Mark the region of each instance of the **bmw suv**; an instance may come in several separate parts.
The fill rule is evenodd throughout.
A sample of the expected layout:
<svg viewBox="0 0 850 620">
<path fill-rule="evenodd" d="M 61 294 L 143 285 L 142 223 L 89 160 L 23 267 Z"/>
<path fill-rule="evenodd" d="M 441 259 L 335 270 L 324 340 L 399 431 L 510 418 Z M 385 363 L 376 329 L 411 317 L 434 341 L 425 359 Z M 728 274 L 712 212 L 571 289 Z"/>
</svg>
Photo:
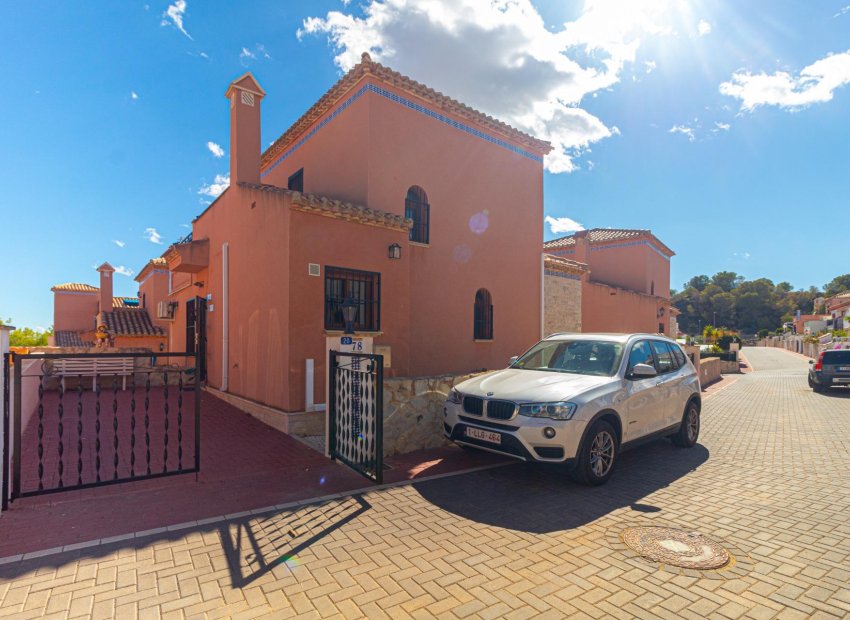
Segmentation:
<svg viewBox="0 0 850 620">
<path fill-rule="evenodd" d="M 444 407 L 444 431 L 447 438 L 462 446 L 486 450 L 530 461 L 567 463 L 578 482 L 598 486 L 609 479 L 621 450 L 656 437 L 670 437 L 677 446 L 690 447 L 696 444 L 700 428 L 700 385 L 696 370 L 677 343 L 663 336 L 646 334 L 556 334 L 541 341 L 503 370 L 488 373 L 460 383 L 449 394 Z"/>
</svg>

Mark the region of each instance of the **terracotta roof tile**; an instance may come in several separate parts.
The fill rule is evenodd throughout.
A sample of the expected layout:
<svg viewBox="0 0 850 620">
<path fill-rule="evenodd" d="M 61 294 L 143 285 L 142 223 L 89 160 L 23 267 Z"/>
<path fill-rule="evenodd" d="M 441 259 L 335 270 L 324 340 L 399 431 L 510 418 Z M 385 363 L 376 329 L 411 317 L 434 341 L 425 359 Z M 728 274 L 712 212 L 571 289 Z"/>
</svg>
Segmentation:
<svg viewBox="0 0 850 620">
<path fill-rule="evenodd" d="M 499 134 L 543 155 L 552 150 L 550 143 L 531 136 L 505 123 L 474 109 L 372 60 L 369 55 L 364 53 L 360 62 L 356 65 L 321 97 L 318 101 L 263 153 L 261 161 L 262 168 L 270 163 L 305 131 L 349 92 L 364 77 L 371 75 L 385 83 L 405 91 L 428 102 L 437 108 L 473 122 L 490 131 Z"/>
<path fill-rule="evenodd" d="M 92 346 L 92 342 L 86 342 L 82 340 L 80 332 L 72 331 L 57 331 L 54 335 L 54 342 L 57 347 L 88 347 Z"/>
<path fill-rule="evenodd" d="M 79 283 L 65 283 L 61 284 L 58 284 L 51 287 L 51 291 L 82 292 L 94 293 L 99 291 L 99 288 L 91 285 Z"/>
<path fill-rule="evenodd" d="M 113 297 L 113 308 L 138 308 L 139 304 L 139 297 Z"/>
<path fill-rule="evenodd" d="M 575 246 L 577 236 L 584 236 L 591 244 L 633 240 L 642 237 L 648 237 L 652 239 L 659 245 L 661 250 L 669 253 L 670 256 L 676 254 L 652 234 L 651 230 L 647 229 L 622 229 L 594 228 L 567 236 L 545 242 L 543 246 L 544 250 L 550 251 Z"/>
<path fill-rule="evenodd" d="M 135 308 L 116 308 L 108 312 L 101 312 L 98 316 L 98 325 L 104 324 L 112 336 L 165 336 L 165 330 L 158 326 L 153 325 L 149 315 L 145 309 Z"/>
<path fill-rule="evenodd" d="M 589 272 L 590 268 L 587 264 L 544 253 L 544 262 L 545 268 L 557 271 L 561 271 L 569 273 L 577 273 L 577 274 Z"/>
<path fill-rule="evenodd" d="M 363 206 L 311 194 L 307 194 L 289 190 L 272 185 L 240 182 L 239 186 L 281 195 L 290 195 L 293 209 L 300 211 L 348 221 L 406 232 L 412 228 L 413 222 L 403 216 Z"/>
</svg>

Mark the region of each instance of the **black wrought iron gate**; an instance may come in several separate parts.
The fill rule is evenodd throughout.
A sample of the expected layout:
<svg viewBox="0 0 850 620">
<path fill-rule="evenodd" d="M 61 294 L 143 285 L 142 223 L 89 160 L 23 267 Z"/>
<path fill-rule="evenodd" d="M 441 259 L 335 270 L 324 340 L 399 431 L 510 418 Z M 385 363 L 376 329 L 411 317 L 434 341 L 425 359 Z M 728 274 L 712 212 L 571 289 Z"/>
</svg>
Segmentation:
<svg viewBox="0 0 850 620">
<path fill-rule="evenodd" d="M 379 484 L 383 483 L 383 355 L 359 354 L 330 351 L 329 388 L 329 457 L 340 461 Z"/>
<path fill-rule="evenodd" d="M 198 472 L 200 468 L 200 404 L 199 359 L 196 353 L 96 353 L 92 354 L 14 354 L 4 359 L 5 386 L 3 400 L 5 458 L 3 464 L 3 501 L 29 496 L 145 479 Z"/>
</svg>

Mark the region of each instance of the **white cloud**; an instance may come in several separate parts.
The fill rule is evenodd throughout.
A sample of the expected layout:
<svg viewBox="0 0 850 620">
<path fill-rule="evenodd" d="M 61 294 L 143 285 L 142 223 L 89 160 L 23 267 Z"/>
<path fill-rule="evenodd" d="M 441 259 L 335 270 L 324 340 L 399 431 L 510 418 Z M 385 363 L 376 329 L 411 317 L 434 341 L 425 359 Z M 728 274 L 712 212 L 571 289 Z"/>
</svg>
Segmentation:
<svg viewBox="0 0 850 620">
<path fill-rule="evenodd" d="M 144 234 L 145 238 L 149 241 L 155 244 L 163 244 L 161 236 L 155 228 L 151 227 L 145 229 Z"/>
<path fill-rule="evenodd" d="M 715 134 L 719 131 L 729 131 L 731 127 L 730 123 L 725 123 L 717 121 L 714 122 L 715 128 L 712 130 Z"/>
<path fill-rule="evenodd" d="M 680 133 L 687 136 L 690 142 L 694 142 L 696 139 L 695 132 L 694 128 L 688 125 L 682 124 L 680 125 L 676 125 L 672 127 L 667 131 L 670 133 Z"/>
<path fill-rule="evenodd" d="M 545 223 L 549 226 L 552 233 L 557 234 L 570 233 L 586 229 L 583 225 L 568 217 L 561 217 L 557 218 L 547 215 L 544 219 Z"/>
<path fill-rule="evenodd" d="M 222 147 L 216 143 L 208 140 L 207 145 L 208 150 L 217 158 L 222 158 L 224 155 L 224 151 Z"/>
<path fill-rule="evenodd" d="M 113 240 L 113 243 L 120 248 L 121 248 L 125 247 L 126 243 L 124 241 L 118 240 Z"/>
<path fill-rule="evenodd" d="M 257 56 L 247 48 L 246 47 L 242 47 L 239 57 L 241 59 L 245 59 L 249 58 L 253 59 Z"/>
<path fill-rule="evenodd" d="M 230 185 L 230 176 L 229 173 L 224 175 L 218 174 L 215 177 L 213 183 L 202 185 L 198 192 L 201 195 L 216 198 Z"/>
<path fill-rule="evenodd" d="M 833 18 L 836 18 L 845 15 L 849 12 L 850 12 L 850 5 L 849 5 L 842 8 L 834 15 L 833 14 Z"/>
<path fill-rule="evenodd" d="M 712 26 L 708 21 L 704 20 L 700 20 L 697 26 L 697 30 L 700 37 L 710 34 L 712 30 Z"/>
<path fill-rule="evenodd" d="M 131 99 L 134 100 L 134 101 L 139 99 L 139 95 L 134 91 L 131 91 Z"/>
<path fill-rule="evenodd" d="M 655 70 L 657 67 L 657 63 L 654 61 L 645 61 L 644 64 L 645 68 L 645 72 L 648 74 Z"/>
<path fill-rule="evenodd" d="M 763 73 L 755 74 L 742 70 L 733 74 L 730 81 L 722 83 L 719 88 L 721 93 L 741 100 L 741 109 L 749 112 L 762 105 L 772 105 L 791 110 L 797 110 L 815 103 L 822 103 L 832 100 L 834 91 L 850 82 L 850 49 L 846 52 L 829 55 L 802 69 L 797 76 L 785 71 L 778 71 L 771 74 Z"/>
<path fill-rule="evenodd" d="M 297 35 L 326 34 L 336 50 L 335 63 L 345 71 L 358 62 L 363 51 L 369 51 L 374 60 L 390 65 L 394 69 L 553 144 L 554 149 L 545 162 L 551 172 L 569 172 L 576 168 L 574 161 L 591 144 L 617 134 L 616 129 L 578 106 L 584 98 L 619 84 L 625 64 L 634 63 L 639 44 L 648 37 L 673 33 L 671 16 L 688 4 L 682 0 L 587 0 L 578 18 L 551 30 L 529 0 L 367 0 L 361 17 L 341 11 L 330 11 L 323 17 L 307 17 Z"/>
<path fill-rule="evenodd" d="M 170 20 L 176 28 L 191 40 L 194 40 L 185 29 L 183 22 L 187 6 L 186 0 L 175 0 L 174 3 L 169 6 L 163 14 L 162 17 L 161 25 L 168 25 Z"/>
<path fill-rule="evenodd" d="M 272 58 L 263 44 L 256 44 L 252 50 L 247 47 L 242 46 L 239 56 L 240 62 L 243 66 L 247 66 L 249 60 L 254 60 L 258 58 L 262 58 L 270 61 Z"/>
<path fill-rule="evenodd" d="M 133 270 L 122 265 L 115 268 L 115 273 L 129 277 L 132 277 L 135 273 Z"/>
</svg>

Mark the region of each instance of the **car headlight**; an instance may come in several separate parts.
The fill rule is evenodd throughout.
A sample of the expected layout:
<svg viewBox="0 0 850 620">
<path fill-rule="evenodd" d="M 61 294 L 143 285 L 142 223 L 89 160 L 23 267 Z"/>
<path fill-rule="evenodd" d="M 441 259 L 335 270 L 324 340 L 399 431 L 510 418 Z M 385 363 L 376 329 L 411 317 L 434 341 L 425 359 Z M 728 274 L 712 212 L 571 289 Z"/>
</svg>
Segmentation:
<svg viewBox="0 0 850 620">
<path fill-rule="evenodd" d="M 461 404 L 463 397 L 461 393 L 456 390 L 457 389 L 452 388 L 447 398 L 448 402 L 456 404 Z"/>
<path fill-rule="evenodd" d="M 520 405 L 519 411 L 519 415 L 528 417 L 547 418 L 557 420 L 570 420 L 573 416 L 577 408 L 577 404 L 566 402 L 555 402 L 553 403 L 530 403 Z"/>
</svg>

